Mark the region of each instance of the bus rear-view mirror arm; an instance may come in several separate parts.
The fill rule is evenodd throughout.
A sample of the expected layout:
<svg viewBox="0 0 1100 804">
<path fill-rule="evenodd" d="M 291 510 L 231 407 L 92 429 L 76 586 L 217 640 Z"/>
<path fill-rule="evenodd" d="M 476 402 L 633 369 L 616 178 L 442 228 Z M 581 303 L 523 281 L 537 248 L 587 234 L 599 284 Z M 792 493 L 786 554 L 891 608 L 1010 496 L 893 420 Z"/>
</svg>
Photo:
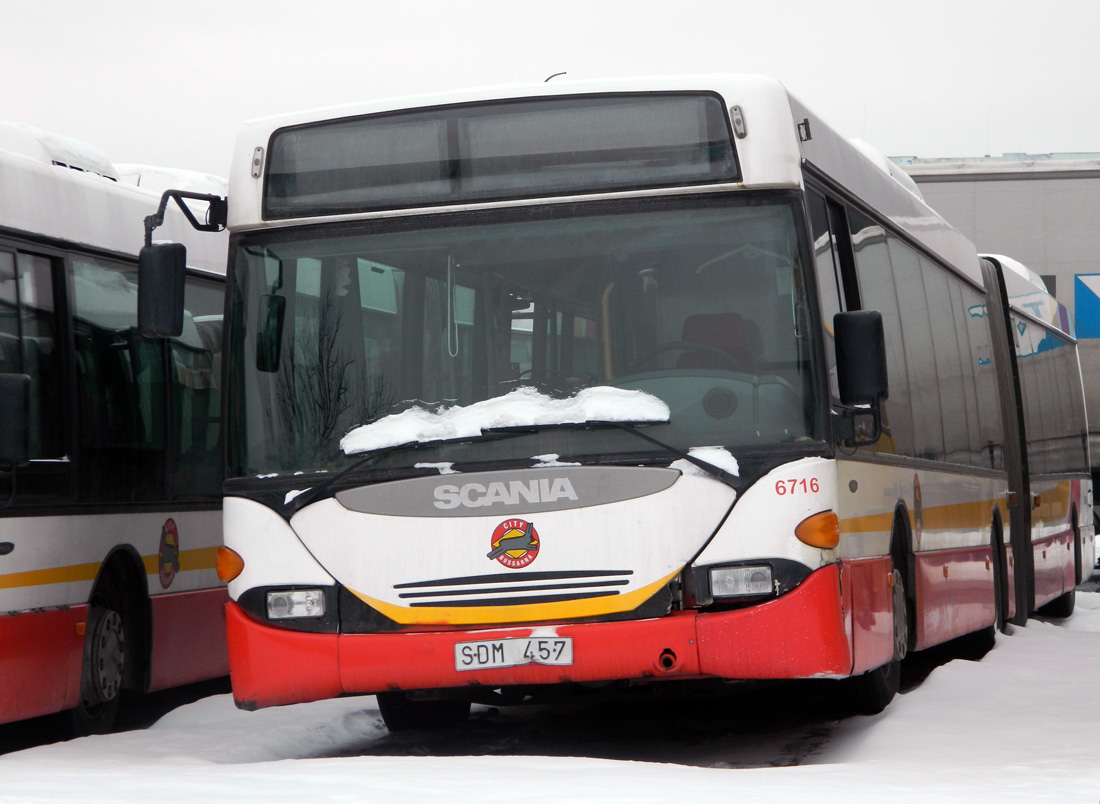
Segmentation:
<svg viewBox="0 0 1100 804">
<path fill-rule="evenodd" d="M 839 313 L 834 316 L 834 330 L 840 400 L 845 407 L 839 418 L 839 436 L 846 445 L 855 447 L 872 445 L 878 441 L 882 433 L 881 401 L 889 396 L 884 333 L 881 312 L 861 310 Z"/>
<path fill-rule="evenodd" d="M 184 305 L 184 287 L 186 268 L 186 247 L 178 243 L 152 243 L 152 232 L 162 224 L 169 200 L 174 200 L 192 227 L 203 232 L 218 232 L 225 228 L 227 221 L 227 199 L 216 195 L 177 190 L 168 190 L 163 193 L 157 212 L 144 218 L 145 244 L 139 254 L 138 289 L 138 331 L 148 337 L 177 337 L 182 333 Z M 199 220 L 183 199 L 188 199 L 205 202 L 208 206 L 204 223 Z"/>
<path fill-rule="evenodd" d="M 193 228 L 199 231 L 210 232 L 220 232 L 227 226 L 227 198 L 217 195 L 178 190 L 166 190 L 162 195 L 157 212 L 144 218 L 145 232 L 145 246 L 152 245 L 152 232 L 162 224 L 169 200 L 174 200 Z M 194 213 L 183 200 L 190 199 L 204 202 L 208 204 L 205 223 L 200 223 Z"/>
</svg>

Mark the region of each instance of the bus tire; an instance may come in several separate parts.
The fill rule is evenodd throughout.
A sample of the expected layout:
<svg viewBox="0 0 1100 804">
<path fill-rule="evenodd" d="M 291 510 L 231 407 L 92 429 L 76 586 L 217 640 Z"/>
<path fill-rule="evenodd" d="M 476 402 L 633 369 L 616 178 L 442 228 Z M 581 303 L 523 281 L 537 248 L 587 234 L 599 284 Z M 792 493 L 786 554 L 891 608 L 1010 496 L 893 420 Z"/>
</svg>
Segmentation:
<svg viewBox="0 0 1100 804">
<path fill-rule="evenodd" d="M 850 709 L 853 714 L 872 715 L 882 712 L 894 698 L 900 688 L 901 662 L 895 660 L 867 673 L 847 679 L 843 683 L 847 686 L 846 695 Z"/>
<path fill-rule="evenodd" d="M 1061 595 L 1038 609 L 1037 614 L 1053 618 L 1063 619 L 1071 616 L 1075 608 L 1075 586 Z M 1072 530 L 1074 545 L 1075 565 L 1074 583 L 1081 577 L 1080 541 L 1078 529 L 1078 523 L 1076 509 L 1072 514 Z"/>
<path fill-rule="evenodd" d="M 1036 613 L 1043 616 L 1061 619 L 1067 618 L 1072 615 L 1075 608 L 1075 589 L 1071 589 L 1038 609 Z"/>
<path fill-rule="evenodd" d="M 994 630 L 1005 634 L 1009 622 L 1008 613 L 1009 607 L 1007 572 L 1007 564 L 1001 527 L 999 518 L 997 518 L 992 529 L 991 542 L 992 570 L 994 574 L 994 597 L 995 613 Z"/>
<path fill-rule="evenodd" d="M 411 700 L 404 691 L 377 693 L 376 697 L 380 713 L 389 732 L 395 732 L 413 729 L 424 730 L 440 729 L 457 725 L 467 720 L 471 706 L 470 701 L 441 699 L 433 700 Z"/>
<path fill-rule="evenodd" d="M 849 708 L 856 714 L 873 715 L 882 712 L 900 690 L 901 662 L 907 653 L 910 639 L 909 626 L 909 607 L 905 590 L 904 575 L 899 564 L 894 564 L 892 585 L 893 610 L 894 656 L 887 664 L 861 675 L 845 680 Z"/>
<path fill-rule="evenodd" d="M 117 594 L 108 591 L 93 593 L 86 625 L 79 700 L 71 715 L 71 731 L 76 736 L 107 733 L 112 729 L 119 705 L 128 657 L 125 624 L 123 618 L 124 607 Z"/>
</svg>

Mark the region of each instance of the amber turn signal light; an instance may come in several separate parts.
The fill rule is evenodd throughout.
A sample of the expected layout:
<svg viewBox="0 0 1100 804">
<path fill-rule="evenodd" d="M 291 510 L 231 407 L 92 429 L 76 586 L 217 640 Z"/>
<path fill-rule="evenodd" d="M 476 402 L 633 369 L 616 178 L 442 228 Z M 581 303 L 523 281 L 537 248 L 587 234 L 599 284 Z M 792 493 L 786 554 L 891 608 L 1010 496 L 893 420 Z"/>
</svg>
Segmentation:
<svg viewBox="0 0 1100 804">
<path fill-rule="evenodd" d="M 225 546 L 220 546 L 217 552 L 216 561 L 216 571 L 218 576 L 221 581 L 227 583 L 235 579 L 243 572 L 244 566 L 244 560 L 237 552 Z"/>
<path fill-rule="evenodd" d="M 810 546 L 822 549 L 833 549 L 838 546 L 840 533 L 838 516 L 832 511 L 828 510 L 811 516 L 803 520 L 795 529 L 795 535 L 802 542 Z"/>
</svg>

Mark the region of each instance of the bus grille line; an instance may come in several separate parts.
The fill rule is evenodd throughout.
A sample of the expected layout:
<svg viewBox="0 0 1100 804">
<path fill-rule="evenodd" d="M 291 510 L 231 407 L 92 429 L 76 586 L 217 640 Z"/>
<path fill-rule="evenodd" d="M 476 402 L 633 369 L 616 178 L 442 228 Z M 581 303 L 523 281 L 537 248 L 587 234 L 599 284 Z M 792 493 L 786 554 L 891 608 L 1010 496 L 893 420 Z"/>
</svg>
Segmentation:
<svg viewBox="0 0 1100 804">
<path fill-rule="evenodd" d="M 403 589 L 501 583 L 527 583 L 539 581 L 554 581 L 559 580 L 633 575 L 633 570 L 574 570 L 558 572 L 531 572 L 518 576 L 513 573 L 500 573 L 477 576 L 468 576 L 395 584 L 393 589 Z"/>
<path fill-rule="evenodd" d="M 410 603 L 410 607 L 468 607 L 491 606 L 519 606 L 540 603 L 552 603 L 581 600 L 620 595 L 617 590 L 608 590 L 574 594 L 550 595 L 541 595 L 512 598 L 464 599 L 414 602 Z"/>
<path fill-rule="evenodd" d="M 624 586 L 629 584 L 628 580 L 622 579 L 574 584 L 551 584 L 535 586 L 521 586 L 501 587 L 486 589 L 475 589 L 401 593 L 398 598 L 405 599 L 438 597 L 442 595 L 463 596 L 523 592 L 534 592 L 556 590 L 564 590 L 613 586 Z"/>
</svg>

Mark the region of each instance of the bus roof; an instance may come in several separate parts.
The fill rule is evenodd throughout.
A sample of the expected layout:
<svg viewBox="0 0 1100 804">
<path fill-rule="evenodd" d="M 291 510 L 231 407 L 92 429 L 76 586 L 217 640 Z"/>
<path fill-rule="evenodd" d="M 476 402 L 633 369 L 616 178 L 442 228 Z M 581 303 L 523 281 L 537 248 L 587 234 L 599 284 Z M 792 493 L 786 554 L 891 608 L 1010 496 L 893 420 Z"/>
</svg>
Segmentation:
<svg viewBox="0 0 1100 804">
<path fill-rule="evenodd" d="M 0 124 L 0 173 L 5 178 L 0 184 L 0 232 L 56 241 L 56 245 L 75 243 L 113 253 L 136 256 L 144 244 L 144 217 L 156 211 L 161 193 L 116 180 L 119 174 L 98 148 L 17 124 Z M 195 232 L 179 211 L 170 207 L 158 236 L 188 245 L 188 264 L 197 271 L 225 275 L 227 235 Z M 81 164 L 71 165 L 61 159 L 68 158 Z"/>
</svg>

